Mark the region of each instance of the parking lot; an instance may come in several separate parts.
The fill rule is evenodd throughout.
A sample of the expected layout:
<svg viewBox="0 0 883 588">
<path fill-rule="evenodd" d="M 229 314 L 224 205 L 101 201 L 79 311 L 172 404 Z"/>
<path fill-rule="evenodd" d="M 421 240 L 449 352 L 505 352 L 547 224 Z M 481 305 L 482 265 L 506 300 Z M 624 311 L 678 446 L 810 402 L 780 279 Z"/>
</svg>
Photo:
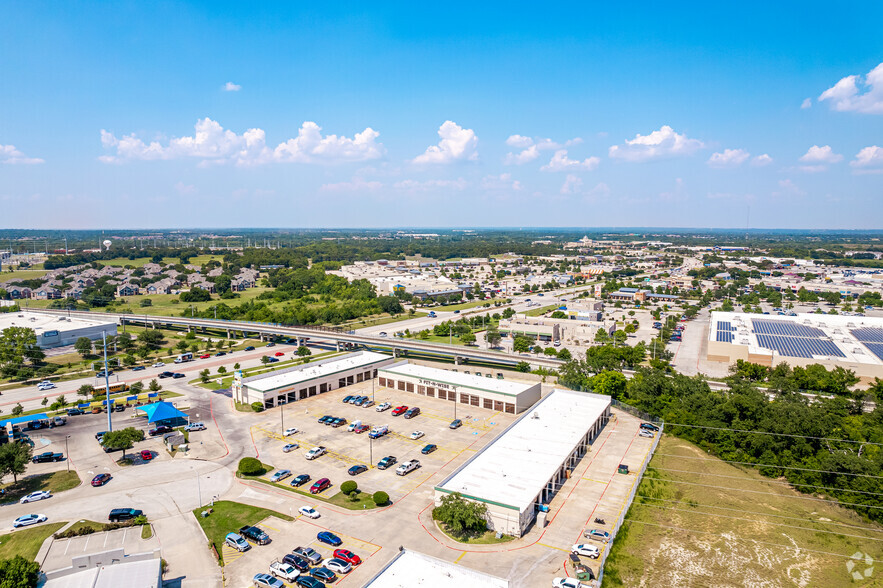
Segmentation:
<svg viewBox="0 0 883 588">
<path fill-rule="evenodd" d="M 443 466 L 459 456 L 480 437 L 493 430 L 495 435 L 514 420 L 515 416 L 476 407 L 459 405 L 457 415 L 464 425 L 452 431 L 449 426 L 454 417 L 454 406 L 452 402 L 379 387 L 375 389 L 375 406 L 365 408 L 341 402 L 348 395 L 371 395 L 371 384 L 365 382 L 284 406 L 285 414 L 280 418 L 280 410 L 274 410 L 271 417 L 252 427 L 252 432 L 261 460 L 277 469 L 290 469 L 293 476 L 308 474 L 313 481 L 325 477 L 331 480 L 332 486 L 322 492 L 320 496 L 332 496 L 338 492 L 341 483 L 352 478 L 362 490 L 369 492 L 380 490 L 387 492 L 393 502 L 410 492 L 428 479 Z M 373 426 L 388 425 L 389 433 L 375 440 L 370 439 L 368 432 L 357 434 L 348 430 L 349 424 L 357 421 Z M 392 409 L 377 413 L 376 406 L 388 401 L 394 406 L 419 406 L 421 413 L 412 419 L 392 415 Z M 396 466 L 411 459 L 419 460 L 422 467 L 404 476 L 395 475 Z M 345 418 L 348 423 L 337 428 L 318 423 L 318 419 L 326 415 Z M 316 446 L 326 446 L 327 454 L 313 460 L 304 459 L 305 453 Z M 394 456 L 398 463 L 384 471 L 376 467 L 379 460 L 386 456 Z M 368 470 L 353 477 L 346 474 L 349 467 L 360 464 L 368 466 Z M 299 433 L 288 437 L 282 437 L 283 428 L 296 427 Z M 286 454 L 282 449 L 286 443 L 297 443 L 300 447 Z M 420 452 L 430 443 L 438 448 L 428 455 Z M 425 434 L 416 440 L 409 438 L 416 430 Z M 287 486 L 292 478 L 288 478 L 280 483 Z M 300 489 L 310 490 L 308 483 Z"/>
</svg>

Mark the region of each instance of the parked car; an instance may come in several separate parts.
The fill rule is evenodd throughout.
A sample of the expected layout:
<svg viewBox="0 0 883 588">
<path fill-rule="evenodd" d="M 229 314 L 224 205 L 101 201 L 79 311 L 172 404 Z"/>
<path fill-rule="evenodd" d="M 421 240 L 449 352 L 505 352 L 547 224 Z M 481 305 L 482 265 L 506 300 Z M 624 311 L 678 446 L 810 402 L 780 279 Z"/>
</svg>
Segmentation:
<svg viewBox="0 0 883 588">
<path fill-rule="evenodd" d="M 270 482 L 278 482 L 290 476 L 291 476 L 291 471 L 287 469 L 283 469 L 274 473 L 270 478 Z"/>
<path fill-rule="evenodd" d="M 75 409 L 68 409 L 66 414 L 69 416 L 78 416 L 86 413 L 83 411 L 77 408 L 73 408 Z"/>
<path fill-rule="evenodd" d="M 175 373 L 172 375 L 173 379 L 178 379 L 185 378 L 185 374 L 181 373 Z"/>
<path fill-rule="evenodd" d="M 108 473 L 97 474 L 92 480 L 90 484 L 94 487 L 99 487 L 105 484 L 110 481 L 111 477 L 112 476 Z"/>
<path fill-rule="evenodd" d="M 285 583 L 269 574 L 263 573 L 258 573 L 253 578 L 253 586 L 256 588 L 285 588 Z"/>
<path fill-rule="evenodd" d="M 342 540 L 336 535 L 329 531 L 322 531 L 317 534 L 317 538 L 320 542 L 328 544 L 336 547 L 342 544 Z"/>
<path fill-rule="evenodd" d="M 326 587 L 325 583 L 313 577 L 307 575 L 303 575 L 298 577 L 295 581 L 295 585 L 300 588 L 324 588 Z"/>
<path fill-rule="evenodd" d="M 589 584 L 585 584 L 574 578 L 565 577 L 563 578 L 554 578 L 552 584 L 553 588 L 588 588 Z"/>
<path fill-rule="evenodd" d="M 348 404 L 354 397 L 353 395 L 347 395 L 342 399 L 342 403 Z"/>
<path fill-rule="evenodd" d="M 337 578 L 336 574 L 329 569 L 323 566 L 324 567 L 317 567 L 310 570 L 310 575 L 317 579 L 321 580 L 323 582 L 330 583 L 334 582 Z"/>
<path fill-rule="evenodd" d="M 643 422 L 640 426 L 641 429 L 652 431 L 659 431 L 659 427 L 651 423 Z"/>
<path fill-rule="evenodd" d="M 201 422 L 197 422 L 195 423 L 191 423 L 185 426 L 184 430 L 189 432 L 196 431 L 201 431 L 206 430 L 206 426 Z"/>
<path fill-rule="evenodd" d="M 350 551 L 346 549 L 336 549 L 333 553 L 333 557 L 344 561 L 354 566 L 361 564 L 361 560 L 359 556 Z"/>
<path fill-rule="evenodd" d="M 375 410 L 378 412 L 382 412 L 390 409 L 392 405 L 388 402 L 384 402 L 376 406 Z"/>
<path fill-rule="evenodd" d="M 396 463 L 397 463 L 397 458 L 394 456 L 385 456 L 378 462 L 377 467 L 382 470 L 387 469 Z"/>
<path fill-rule="evenodd" d="M 298 429 L 294 427 L 290 427 L 292 428 L 288 428 L 283 432 L 283 436 L 290 436 L 295 434 L 298 433 Z"/>
<path fill-rule="evenodd" d="M 404 462 L 396 468 L 396 474 L 402 476 L 403 476 L 417 469 L 422 466 L 418 460 L 409 460 L 411 461 Z"/>
<path fill-rule="evenodd" d="M 225 544 L 236 550 L 240 552 L 250 549 L 250 546 L 246 540 L 240 535 L 236 533 L 228 533 L 225 538 Z"/>
<path fill-rule="evenodd" d="M 582 556 L 586 556 L 592 558 L 598 558 L 600 555 L 600 550 L 597 546 L 589 544 L 577 544 L 572 546 L 571 552 Z"/>
<path fill-rule="evenodd" d="M 329 559 L 325 563 L 325 567 L 329 570 L 337 574 L 341 574 L 342 575 L 348 573 L 352 570 L 352 565 L 344 560 L 336 558 Z"/>
<path fill-rule="evenodd" d="M 312 460 L 317 458 L 325 454 L 327 450 L 324 446 L 317 446 L 310 450 L 304 455 L 307 460 Z"/>
<path fill-rule="evenodd" d="M 326 424 L 326 423 L 334 418 L 328 415 L 327 415 L 320 417 L 317 422 L 320 424 Z"/>
<path fill-rule="evenodd" d="M 391 412 L 392 416 L 399 416 L 405 413 L 408 409 L 408 407 L 404 405 L 397 407 Z"/>
<path fill-rule="evenodd" d="M 299 508 L 299 513 L 307 517 L 312 519 L 316 519 L 320 517 L 320 513 L 312 507 L 304 506 Z"/>
<path fill-rule="evenodd" d="M 55 453 L 51 452 L 45 452 L 32 457 L 32 463 L 41 463 L 62 461 L 64 457 L 63 453 Z"/>
<path fill-rule="evenodd" d="M 410 439 L 415 440 L 419 439 L 424 436 L 424 432 L 418 430 L 411 433 L 409 437 Z"/>
<path fill-rule="evenodd" d="M 141 451 L 140 452 L 140 456 L 142 460 L 146 461 L 150 461 L 154 458 L 153 453 L 149 450 L 143 450 Z"/>
<path fill-rule="evenodd" d="M 316 494 L 320 493 L 331 486 L 331 481 L 327 478 L 322 478 L 318 480 L 311 486 L 310 491 L 311 494 Z"/>
<path fill-rule="evenodd" d="M 419 415 L 421 411 L 419 407 L 411 407 L 403 415 L 405 419 L 410 419 L 415 417 Z"/>
<path fill-rule="evenodd" d="M 353 429 L 353 433 L 359 434 L 363 433 L 369 430 L 370 429 L 370 425 L 366 424 L 362 424 Z"/>
<path fill-rule="evenodd" d="M 376 439 L 382 437 L 388 433 L 388 425 L 383 425 L 373 428 L 369 433 L 369 437 L 372 439 Z"/>
<path fill-rule="evenodd" d="M 360 420 L 356 420 L 356 421 L 351 422 L 347 428 L 348 432 L 353 432 L 356 428 L 362 424 Z"/>
<path fill-rule="evenodd" d="M 299 444 L 297 443 L 291 443 L 284 445 L 282 449 L 284 453 L 290 452 L 299 448 Z"/>
<path fill-rule="evenodd" d="M 50 492 L 41 490 L 33 492 L 21 498 L 19 501 L 22 504 L 39 501 L 50 498 L 52 495 Z"/>
<path fill-rule="evenodd" d="M 117 508 L 110 511 L 108 518 L 109 522 L 117 522 L 135 519 L 143 514 L 142 510 L 131 508 Z"/>
<path fill-rule="evenodd" d="M 309 561 L 302 556 L 301 555 L 292 553 L 293 554 L 287 554 L 283 557 L 282 561 L 296 568 L 300 572 L 308 572 L 310 568 Z"/>
<path fill-rule="evenodd" d="M 293 479 L 289 484 L 294 487 L 298 487 L 310 481 L 311 479 L 310 475 L 306 474 L 300 474 Z"/>
<path fill-rule="evenodd" d="M 437 445 L 433 444 L 427 444 L 421 451 L 422 454 L 427 455 L 433 452 L 437 449 Z"/>
<path fill-rule="evenodd" d="M 362 402 L 360 406 L 364 408 L 366 408 L 370 407 L 374 405 L 374 402 L 370 399 L 368 399 L 363 402 Z"/>
<path fill-rule="evenodd" d="M 457 429 L 461 427 L 462 425 L 462 420 L 460 419 L 455 419 L 450 423 L 449 428 L 452 429 Z"/>
<path fill-rule="evenodd" d="M 584 533 L 584 537 L 594 540 L 599 541 L 605 542 L 609 540 L 610 536 L 608 532 L 598 529 L 587 529 Z"/>
<path fill-rule="evenodd" d="M 165 363 L 161 361 L 157 361 L 159 362 L 153 363 L 151 367 L 157 368 L 166 366 L 165 365 Z"/>
<path fill-rule="evenodd" d="M 367 466 L 359 464 L 351 467 L 348 469 L 348 473 L 350 476 L 354 476 L 364 472 L 368 470 Z"/>
<path fill-rule="evenodd" d="M 311 564 L 316 565 L 320 563 L 323 559 L 321 555 L 313 549 L 309 547 L 296 547 L 292 552 L 303 557 L 308 560 Z"/>
<path fill-rule="evenodd" d="M 275 342 L 271 341 L 267 343 L 266 347 L 273 347 L 277 344 Z"/>
<path fill-rule="evenodd" d="M 146 369 L 146 366 L 136 366 L 132 368 L 132 371 L 142 371 Z"/>
<path fill-rule="evenodd" d="M 149 436 L 156 436 L 172 432 L 173 428 L 172 427 L 163 425 L 164 426 L 159 426 L 149 430 L 148 432 Z"/>
<path fill-rule="evenodd" d="M 244 348 L 244 351 L 251 351 L 255 350 L 255 347 L 253 346 L 248 346 Z"/>
<path fill-rule="evenodd" d="M 255 526 L 245 525 L 238 530 L 238 533 L 248 540 L 260 545 L 264 545 L 270 542 L 269 536 L 261 529 Z"/>
<path fill-rule="evenodd" d="M 653 438 L 655 437 L 655 433 L 651 431 L 647 430 L 640 430 L 639 432 L 639 436 L 645 438 Z"/>
<path fill-rule="evenodd" d="M 18 528 L 32 525 L 44 522 L 48 520 L 47 516 L 42 514 L 30 514 L 21 516 L 15 519 L 13 523 L 13 528 Z"/>
<path fill-rule="evenodd" d="M 288 563 L 280 562 L 271 562 L 269 566 L 269 571 L 272 576 L 278 578 L 282 578 L 287 581 L 292 582 L 299 576 L 298 570 Z"/>
<path fill-rule="evenodd" d="M 329 425 L 333 428 L 338 428 L 343 425 L 347 423 L 347 419 L 342 417 L 338 417 L 333 420 Z"/>
</svg>

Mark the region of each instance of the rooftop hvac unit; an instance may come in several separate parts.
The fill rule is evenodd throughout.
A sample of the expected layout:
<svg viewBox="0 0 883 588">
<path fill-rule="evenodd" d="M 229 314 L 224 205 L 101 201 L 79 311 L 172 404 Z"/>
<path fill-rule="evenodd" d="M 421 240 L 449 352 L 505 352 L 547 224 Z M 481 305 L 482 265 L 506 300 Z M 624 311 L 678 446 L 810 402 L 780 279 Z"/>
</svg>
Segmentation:
<svg viewBox="0 0 883 588">
<path fill-rule="evenodd" d="M 534 412 L 531 417 L 533 419 L 539 419 L 539 415 L 538 412 Z"/>
</svg>

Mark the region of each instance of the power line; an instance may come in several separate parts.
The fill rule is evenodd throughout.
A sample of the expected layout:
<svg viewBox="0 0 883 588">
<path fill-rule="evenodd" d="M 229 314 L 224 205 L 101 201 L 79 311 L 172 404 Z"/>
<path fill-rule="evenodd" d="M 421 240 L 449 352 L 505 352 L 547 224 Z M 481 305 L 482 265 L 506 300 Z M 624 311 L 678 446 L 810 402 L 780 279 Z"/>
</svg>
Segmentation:
<svg viewBox="0 0 883 588">
<path fill-rule="evenodd" d="M 747 511 L 741 508 L 733 508 L 720 506 L 686 502 L 674 499 L 667 499 L 655 497 L 647 495 L 636 494 L 637 497 L 665 502 L 670 502 L 678 504 L 687 504 L 691 506 L 716 509 L 770 517 L 782 518 L 792 520 L 806 521 L 806 517 L 795 517 L 770 513 L 764 513 L 753 511 Z M 883 529 L 879 529 L 844 523 L 840 523 L 833 521 L 826 521 L 816 520 L 812 522 L 828 525 L 842 526 L 850 528 L 880 533 Z"/>
<path fill-rule="evenodd" d="M 789 497 L 778 493 L 743 489 L 736 489 L 729 487 L 723 487 L 691 482 L 652 477 L 645 475 L 643 479 L 650 479 L 680 484 L 684 484 L 704 487 L 708 488 L 732 491 L 778 496 L 784 498 L 790 498 L 822 502 L 834 504 L 852 506 L 875 509 L 883 509 L 883 506 L 876 506 L 859 503 L 853 503 L 840 501 L 800 496 Z"/>
<path fill-rule="evenodd" d="M 732 540 L 740 540 L 763 545 L 767 545 L 783 549 L 802 551 L 810 553 L 814 553 L 846 559 L 852 559 L 851 555 L 840 554 L 804 548 L 791 545 L 779 544 L 752 539 L 743 538 L 729 534 L 717 533 L 710 531 L 698 530 L 655 523 L 648 522 L 630 518 L 626 518 L 625 521 L 687 532 L 710 534 Z"/>
<path fill-rule="evenodd" d="M 845 439 L 834 438 L 816 437 L 811 436 L 769 432 L 718 427 L 673 423 L 665 422 L 666 426 L 676 426 L 692 428 L 697 428 L 713 430 L 737 432 L 786 437 L 797 438 L 854 443 L 869 445 L 883 446 L 883 443 L 878 443 L 866 441 L 860 441 Z"/>
<path fill-rule="evenodd" d="M 842 475 L 868 478 L 883 479 L 883 476 L 879 476 L 867 474 L 862 474 L 824 470 L 820 470 L 808 468 L 803 468 L 792 466 L 786 466 L 762 463 L 734 461 L 717 458 L 710 459 L 698 457 L 654 452 L 654 456 L 661 456 L 685 459 L 689 459 L 703 461 L 721 461 L 732 464 L 743 465 L 766 467 L 780 469 L 785 469 Z"/>
<path fill-rule="evenodd" d="M 774 480 L 765 480 L 766 483 L 788 486 L 803 486 L 828 490 L 836 490 L 880 496 L 883 496 L 883 493 L 873 492 L 854 490 L 846 488 L 820 486 L 816 485 L 792 482 L 782 482 Z M 709 472 L 701 472 L 680 470 L 665 468 L 665 471 L 683 473 L 695 475 L 705 475 L 733 479 L 744 479 L 744 476 L 730 476 L 722 474 L 717 474 Z"/>
</svg>

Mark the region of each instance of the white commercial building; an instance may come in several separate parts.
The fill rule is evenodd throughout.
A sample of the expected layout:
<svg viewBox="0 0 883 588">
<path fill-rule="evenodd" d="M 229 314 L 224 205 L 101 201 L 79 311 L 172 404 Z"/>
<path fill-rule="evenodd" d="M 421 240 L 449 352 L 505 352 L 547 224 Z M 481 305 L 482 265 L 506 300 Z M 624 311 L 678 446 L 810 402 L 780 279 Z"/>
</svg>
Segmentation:
<svg viewBox="0 0 883 588">
<path fill-rule="evenodd" d="M 538 401 L 541 396 L 541 384 L 517 382 L 483 377 L 454 371 L 411 364 L 406 361 L 401 361 L 378 371 L 379 385 L 420 395 L 444 399 L 466 405 L 484 408 L 514 414 L 524 411 Z"/>
<path fill-rule="evenodd" d="M 394 363 L 396 359 L 390 356 L 374 352 L 362 351 L 251 377 L 243 378 L 241 370 L 235 371 L 232 389 L 234 399 L 238 402 L 249 404 L 260 401 L 267 408 L 300 400 L 359 382 L 368 381 L 376 377 L 378 368 Z"/>
<path fill-rule="evenodd" d="M 506 588 L 510 585 L 507 580 L 476 571 L 450 562 L 409 550 L 403 549 L 377 574 L 366 583 L 363 588 Z"/>
<path fill-rule="evenodd" d="M 127 588 L 158 588 L 162 586 L 162 563 L 159 550 L 134 554 L 127 557 L 122 547 L 104 552 L 74 556 L 70 567 L 45 572 L 45 581 L 41 588 L 115 588 L 123 586 Z"/>
<path fill-rule="evenodd" d="M 485 503 L 488 508 L 490 529 L 510 535 L 522 536 L 544 504 L 548 503 L 565 482 L 579 461 L 610 418 L 611 400 L 609 396 L 556 389 L 516 420 L 496 439 L 480 451 L 435 487 L 435 501 L 438 506 L 443 496 L 456 492 L 465 498 Z"/>
<path fill-rule="evenodd" d="M 0 313 L 0 331 L 12 327 L 22 327 L 34 330 L 37 337 L 37 345 L 42 348 L 49 348 L 73 345 L 78 338 L 84 337 L 94 340 L 100 340 L 103 332 L 108 336 L 115 336 L 117 332 L 117 325 L 115 321 L 103 320 L 97 312 L 95 319 L 71 318 L 63 315 L 23 311 L 16 312 Z"/>
</svg>

